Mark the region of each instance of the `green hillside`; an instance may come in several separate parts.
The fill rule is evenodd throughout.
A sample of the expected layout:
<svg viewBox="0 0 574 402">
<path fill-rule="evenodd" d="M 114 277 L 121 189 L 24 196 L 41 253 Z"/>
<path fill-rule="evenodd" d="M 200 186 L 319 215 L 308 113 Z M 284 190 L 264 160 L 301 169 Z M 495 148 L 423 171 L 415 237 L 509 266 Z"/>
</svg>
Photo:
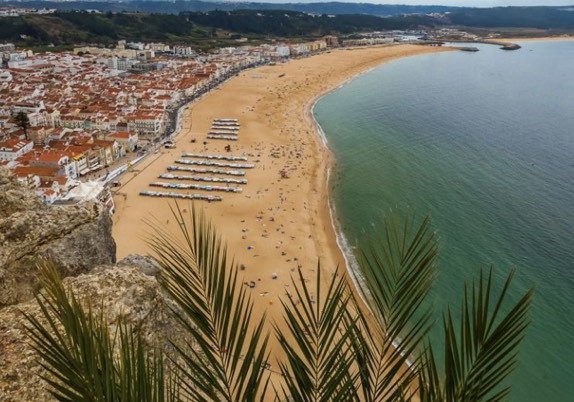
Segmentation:
<svg viewBox="0 0 574 402">
<path fill-rule="evenodd" d="M 292 11 L 262 10 L 238 10 L 234 11 L 214 11 L 207 13 L 153 14 L 143 13 L 119 13 L 59 12 L 49 15 L 25 15 L 18 17 L 0 17 L 0 41 L 11 41 L 23 46 L 68 45 L 84 43 L 97 43 L 110 44 L 122 39 L 130 41 L 160 41 L 172 43 L 188 43 L 200 46 L 222 46 L 233 42 L 233 38 L 243 35 L 255 40 L 268 40 L 272 38 L 298 38 L 310 39 L 330 34 L 351 34 L 362 31 L 431 27 L 437 22 L 431 17 L 415 15 L 384 18 L 368 15 L 339 15 L 335 16 L 315 15 Z"/>
</svg>

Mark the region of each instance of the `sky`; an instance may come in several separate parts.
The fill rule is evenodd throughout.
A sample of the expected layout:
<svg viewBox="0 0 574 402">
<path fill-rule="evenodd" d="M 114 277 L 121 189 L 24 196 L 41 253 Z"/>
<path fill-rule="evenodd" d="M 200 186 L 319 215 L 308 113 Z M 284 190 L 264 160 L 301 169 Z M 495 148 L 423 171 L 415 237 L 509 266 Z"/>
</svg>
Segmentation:
<svg viewBox="0 0 574 402">
<path fill-rule="evenodd" d="M 278 3 L 299 3 L 318 2 L 335 1 L 361 3 L 390 4 L 425 5 L 467 6 L 470 7 L 488 7 L 511 6 L 551 6 L 574 5 L 574 0 L 395 0 L 386 1 L 374 0 L 241 0 L 244 1 L 254 1 Z"/>
</svg>

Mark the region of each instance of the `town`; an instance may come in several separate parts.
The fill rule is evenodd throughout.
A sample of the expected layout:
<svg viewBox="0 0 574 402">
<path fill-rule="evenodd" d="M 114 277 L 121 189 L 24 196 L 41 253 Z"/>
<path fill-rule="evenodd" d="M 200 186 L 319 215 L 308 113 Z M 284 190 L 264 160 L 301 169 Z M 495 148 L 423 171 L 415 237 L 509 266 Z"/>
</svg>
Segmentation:
<svg viewBox="0 0 574 402">
<path fill-rule="evenodd" d="M 243 70 L 266 64 L 285 61 L 293 57 L 304 57 L 339 46 L 391 45 L 398 42 L 416 41 L 424 32 L 391 32 L 380 34 L 370 34 L 358 39 L 339 41 L 336 36 L 327 36 L 313 42 L 220 48 L 206 54 L 198 54 L 190 46 L 159 43 L 137 43 L 120 40 L 114 48 L 90 46 L 77 47 L 71 52 L 44 52 L 35 54 L 29 50 L 16 49 L 13 44 L 0 44 L 0 164 L 12 171 L 19 181 L 33 189 L 49 204 L 65 198 L 69 191 L 83 182 L 96 180 L 109 185 L 115 177 L 109 172 L 119 172 L 172 140 L 177 131 L 178 115 L 183 107 Z"/>
<path fill-rule="evenodd" d="M 335 36 L 321 40 L 293 45 L 268 45 L 253 47 L 246 46 L 221 49 L 210 55 L 197 55 L 191 48 L 183 46 L 170 46 L 160 43 L 128 43 L 120 40 L 114 49 L 94 47 L 80 47 L 71 52 L 34 54 L 30 51 L 18 50 L 11 44 L 0 44 L 0 54 L 5 68 L 0 68 L 0 163 L 12 171 L 19 181 L 32 188 L 49 204 L 57 201 L 80 183 L 94 178 L 105 179 L 113 168 L 123 165 L 157 148 L 176 132 L 177 116 L 179 109 L 242 70 L 289 57 L 309 54 L 337 44 Z"/>
</svg>

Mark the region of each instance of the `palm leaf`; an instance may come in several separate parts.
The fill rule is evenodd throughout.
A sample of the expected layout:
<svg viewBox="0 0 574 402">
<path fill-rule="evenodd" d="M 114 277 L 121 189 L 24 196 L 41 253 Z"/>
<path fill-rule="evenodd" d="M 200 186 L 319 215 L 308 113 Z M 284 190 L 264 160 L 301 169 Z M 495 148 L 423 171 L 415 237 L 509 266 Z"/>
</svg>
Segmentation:
<svg viewBox="0 0 574 402">
<path fill-rule="evenodd" d="M 117 334 L 111 335 L 102 312 L 96 316 L 89 305 L 86 311 L 73 292 L 67 292 L 57 271 L 51 264 L 40 264 L 40 280 L 44 290 L 43 294 L 36 296 L 41 312 L 39 317 L 24 313 L 27 323 L 26 330 L 34 348 L 42 359 L 42 365 L 49 373 L 43 377 L 51 387 L 51 392 L 58 400 L 68 401 L 164 401 L 171 393 L 163 387 L 167 381 L 164 375 L 162 355 L 156 352 L 152 358 L 140 336 L 132 331 L 125 323 L 120 323 L 118 327 L 120 338 L 117 344 Z M 118 347 L 120 359 L 115 359 L 115 351 Z"/>
<path fill-rule="evenodd" d="M 360 274 L 356 281 L 373 316 L 374 325 L 363 320 L 357 327 L 355 346 L 358 364 L 363 399 L 367 401 L 402 400 L 410 395 L 420 360 L 411 358 L 417 351 L 431 326 L 431 310 L 423 306 L 423 300 L 428 294 L 435 276 L 435 262 L 438 248 L 436 235 L 430 229 L 430 220 L 427 216 L 419 227 L 412 225 L 407 214 L 403 224 L 398 223 L 403 219 L 397 215 L 384 219 L 384 233 L 375 235 L 375 241 L 359 248 L 358 258 Z M 406 369 L 410 357 L 411 369 Z"/>
<path fill-rule="evenodd" d="M 505 301 L 514 273 L 510 273 L 496 301 L 491 300 L 493 273 L 492 268 L 485 282 L 481 270 L 478 284 L 473 284 L 471 294 L 465 285 L 461 314 L 459 336 L 450 311 L 446 313 L 443 320 L 445 335 L 445 375 L 442 385 L 437 378 L 435 359 L 430 349 L 425 359 L 428 363 L 422 377 L 423 393 L 428 396 L 437 395 L 444 401 L 500 401 L 507 397 L 511 387 L 501 385 L 515 367 L 518 346 L 523 338 L 525 330 L 529 323 L 528 314 L 533 294 L 533 288 L 526 292 L 522 297 L 506 314 L 502 313 L 502 307 Z"/>
<path fill-rule="evenodd" d="M 421 356 L 421 364 L 419 372 L 418 370 L 419 378 L 419 396 L 421 402 L 434 402 L 445 401 L 446 399 L 443 392 L 441 379 L 433 351 L 432 346 L 429 344 L 423 352 Z"/>
<path fill-rule="evenodd" d="M 192 204 L 190 221 L 186 222 L 177 202 L 171 209 L 180 230 L 179 237 L 158 226 L 153 222 L 147 221 L 155 233 L 148 240 L 155 253 L 162 268 L 159 281 L 180 308 L 173 313 L 190 335 L 190 339 L 173 343 L 180 358 L 173 362 L 181 369 L 180 378 L 183 390 L 194 400 L 219 401 L 253 401 L 263 396 L 268 383 L 268 377 L 261 368 L 267 363 L 268 355 L 267 349 L 268 337 L 264 330 L 265 316 L 257 320 L 257 324 L 252 323 L 253 304 L 245 289 L 238 280 L 237 264 L 228 261 L 225 247 L 211 225 L 206 220 L 204 216 L 197 213 Z"/>
<path fill-rule="evenodd" d="M 290 295 L 287 301 L 282 301 L 285 314 L 284 318 L 289 331 L 286 335 L 277 324 L 275 330 L 280 344 L 287 355 L 287 363 L 280 363 L 280 369 L 285 381 L 285 387 L 280 390 L 286 400 L 306 402 L 358 400 L 355 385 L 356 376 L 351 371 L 353 356 L 350 339 L 354 332 L 352 328 L 355 324 L 351 316 L 350 306 L 352 297 L 345 278 L 335 274 L 331 280 L 325 295 L 322 294 L 321 268 L 318 263 L 316 279 L 315 297 L 314 298 L 299 267 L 297 280 L 291 278 L 295 293 Z"/>
<path fill-rule="evenodd" d="M 166 372 L 163 361 L 163 353 L 156 349 L 148 350 L 139 332 L 133 331 L 126 325 L 120 325 L 118 330 L 121 346 L 117 363 L 118 367 L 120 390 L 120 401 L 144 401 L 155 402 L 170 401 L 174 402 L 179 400 L 178 387 L 175 377 L 171 371 Z"/>
</svg>

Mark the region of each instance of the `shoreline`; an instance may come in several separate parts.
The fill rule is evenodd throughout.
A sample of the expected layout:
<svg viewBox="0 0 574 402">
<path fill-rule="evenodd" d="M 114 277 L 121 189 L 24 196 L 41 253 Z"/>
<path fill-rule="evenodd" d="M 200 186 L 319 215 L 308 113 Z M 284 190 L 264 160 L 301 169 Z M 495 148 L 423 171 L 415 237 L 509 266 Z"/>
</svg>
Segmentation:
<svg viewBox="0 0 574 402">
<path fill-rule="evenodd" d="M 338 83 L 332 86 L 330 90 L 328 89 L 316 93 L 315 96 L 307 99 L 307 104 L 309 105 L 315 105 L 318 99 L 339 87 L 343 85 L 357 76 L 365 73 L 369 71 L 375 67 L 371 67 L 360 71 L 353 76 L 349 76 L 342 80 Z M 275 310 L 276 308 L 272 305 L 266 306 L 268 300 L 265 295 L 265 299 L 264 299 L 256 295 L 259 293 L 259 288 L 267 285 L 258 282 L 252 298 L 255 303 L 260 305 L 264 305 L 263 307 Z M 328 219 L 330 219 L 331 225 L 330 225 L 335 236 L 334 240 L 337 244 L 338 253 L 344 257 L 345 257 L 344 248 L 337 242 L 338 238 L 337 237 L 338 231 L 336 227 L 336 216 L 332 216 Z M 325 139 L 318 126 L 319 130 L 315 130 L 315 140 L 314 142 L 323 144 L 321 145 L 324 149 L 328 144 L 328 140 L 326 145 L 325 143 Z M 325 203 L 327 210 L 331 212 L 331 214 L 336 215 L 336 211 L 332 210 L 329 201 L 330 203 L 330 199 L 328 196 Z M 328 190 L 330 187 L 328 181 L 330 170 L 324 172 L 325 182 L 325 186 Z M 218 226 L 217 226 L 219 230 L 227 240 L 228 229 Z M 178 151 L 180 151 L 180 145 L 179 143 L 182 139 L 182 134 L 185 135 L 185 133 L 178 133 L 178 137 L 176 139 L 178 142 Z M 230 244 L 230 253 L 237 255 L 235 248 Z M 186 119 L 191 119 L 191 114 L 188 109 L 185 114 Z M 270 319 L 277 318 L 277 314 L 273 315 L 273 312 L 269 311 Z M 272 345 L 272 351 L 274 358 L 278 354 Z M 273 375 L 274 381 L 280 381 L 278 376 Z M 378 66 L 389 60 L 382 61 L 375 65 Z M 222 115 L 218 117 L 232 117 L 234 116 Z M 274 72 L 276 75 L 281 73 L 282 70 Z M 245 260 L 238 258 L 239 262 L 243 262 Z M 218 114 L 218 111 L 213 111 L 212 114 Z M 249 177 L 250 181 L 249 186 L 253 184 L 251 181 L 251 177 Z M 203 204 L 199 204 L 199 207 L 202 208 Z M 190 107 L 195 108 L 196 106 L 195 104 Z M 300 108 L 299 115 L 303 114 L 302 113 Z M 322 266 L 325 266 L 322 258 Z M 331 163 L 334 163 L 335 161 L 331 159 Z M 266 272 L 269 273 L 273 271 L 269 270 Z M 346 264 L 347 269 L 350 264 Z M 251 271 L 251 267 L 247 267 L 250 269 L 247 271 Z M 327 153 L 331 154 L 330 149 Z M 190 126 L 189 128 L 190 132 L 192 131 Z M 195 118 L 195 110 L 194 112 L 194 120 Z M 280 277 L 280 281 L 284 278 Z M 270 282 L 268 278 L 266 282 Z M 194 129 L 195 127 L 195 120 L 194 122 Z M 220 92 L 215 90 L 214 92 Z M 310 108 L 312 112 L 312 106 Z M 276 365 L 273 371 L 275 371 Z M 193 131 L 195 134 L 195 129 Z M 331 238 L 331 243 L 333 240 Z M 245 251 L 242 252 L 245 254 Z M 307 270 L 307 267 L 304 268 Z M 333 165 L 329 165 L 330 167 Z M 274 267 L 270 268 L 273 269 Z M 243 128 L 243 122 L 242 125 Z"/>
<path fill-rule="evenodd" d="M 535 42 L 558 41 L 570 41 L 574 40 L 574 35 L 565 35 L 563 36 L 552 36 L 530 37 L 526 37 L 522 38 L 520 37 L 510 37 L 506 38 L 506 37 L 497 38 L 494 40 L 500 40 L 514 42 Z"/>
<path fill-rule="evenodd" d="M 113 217 L 113 234 L 118 246 L 118 260 L 130 253 L 149 254 L 149 249 L 140 235 L 150 232 L 142 220 L 153 216 L 158 223 L 174 232 L 173 221 L 166 200 L 138 196 L 140 190 L 149 189 L 148 184 L 167 168 L 181 151 L 225 154 L 222 149 L 226 141 L 210 141 L 203 147 L 202 142 L 214 117 L 238 118 L 241 123 L 239 141 L 230 142 L 232 149 L 231 155 L 245 155 L 257 165 L 244 176 L 248 181 L 241 194 L 225 195 L 223 202 L 196 204 L 214 224 L 237 263 L 247 266 L 242 273 L 245 283 L 252 281 L 256 284 L 253 295 L 255 317 L 266 312 L 272 323 L 281 319 L 280 299 L 289 291 L 290 277 L 299 265 L 312 281 L 319 258 L 325 281 L 342 263 L 354 282 L 347 257 L 340 242 L 336 213 L 332 207 L 329 192 L 329 173 L 335 161 L 326 139 L 312 113 L 312 108 L 319 99 L 353 79 L 388 61 L 420 54 L 450 51 L 454 49 L 407 45 L 335 51 L 274 66 L 264 66 L 244 71 L 189 106 L 183 113 L 182 128 L 175 138 L 177 149 L 163 150 L 157 158 L 151 158 L 126 175 L 126 183 L 115 196 L 117 213 Z M 288 172 L 288 178 L 279 177 L 280 169 Z M 280 356 L 272 343 L 273 357 Z M 190 144 L 190 138 L 196 138 L 198 143 Z M 181 208 L 187 208 L 188 203 L 180 203 Z"/>
<path fill-rule="evenodd" d="M 306 117 L 310 120 L 310 124 L 314 127 L 317 136 L 321 139 L 323 146 L 329 153 L 330 157 L 324 178 L 326 185 L 327 203 L 328 217 L 335 241 L 338 249 L 343 259 L 344 267 L 344 271 L 348 276 L 353 286 L 353 290 L 358 301 L 362 303 L 367 312 L 368 310 L 367 304 L 359 290 L 357 271 L 358 267 L 357 262 L 352 252 L 348 241 L 340 226 L 335 205 L 332 200 L 332 195 L 329 189 L 331 174 L 336 163 L 336 159 L 328 144 L 328 140 L 324 131 L 321 126 L 317 121 L 313 112 L 316 105 L 323 97 L 328 95 L 347 84 L 356 78 L 368 73 L 386 62 L 377 66 L 372 67 L 348 78 L 333 88 L 317 95 L 309 101 L 309 105 L 305 108 L 304 113 Z"/>
</svg>

